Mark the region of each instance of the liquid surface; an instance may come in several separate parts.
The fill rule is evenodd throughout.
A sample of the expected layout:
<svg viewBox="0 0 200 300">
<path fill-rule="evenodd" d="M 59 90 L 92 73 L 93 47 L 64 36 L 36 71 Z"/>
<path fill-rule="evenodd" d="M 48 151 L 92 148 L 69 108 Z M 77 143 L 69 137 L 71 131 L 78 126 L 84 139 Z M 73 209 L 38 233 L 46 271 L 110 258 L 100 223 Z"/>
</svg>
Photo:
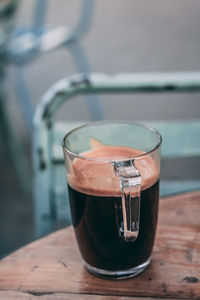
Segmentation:
<svg viewBox="0 0 200 300">
<path fill-rule="evenodd" d="M 159 176 L 159 166 L 156 166 L 156 164 L 150 155 L 146 155 L 140 150 L 135 149 L 127 147 L 119 146 L 107 146 L 93 140 L 92 145 L 92 149 L 88 151 L 81 154 L 85 158 L 77 158 L 73 161 L 71 174 L 68 174 L 68 181 L 71 186 L 78 191 L 92 195 L 105 196 L 120 196 L 121 192 L 120 188 L 119 179 L 114 170 L 113 166 L 112 161 L 119 161 L 131 159 L 135 159 L 135 165 L 139 172 L 142 178 L 142 190 L 146 189 L 154 184 L 158 180 Z"/>
</svg>

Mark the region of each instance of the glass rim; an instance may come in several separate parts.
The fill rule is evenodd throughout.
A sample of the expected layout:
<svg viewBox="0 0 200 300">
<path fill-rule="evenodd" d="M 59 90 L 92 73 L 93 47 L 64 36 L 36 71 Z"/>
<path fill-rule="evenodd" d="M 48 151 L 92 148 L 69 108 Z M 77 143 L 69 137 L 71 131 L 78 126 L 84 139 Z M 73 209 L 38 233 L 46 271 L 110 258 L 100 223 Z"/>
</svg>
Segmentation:
<svg viewBox="0 0 200 300">
<path fill-rule="evenodd" d="M 67 152 L 68 154 L 80 159 L 82 159 L 99 163 L 112 163 L 116 161 L 117 160 L 106 159 L 108 160 L 101 158 L 92 158 L 85 156 L 81 154 L 77 154 L 68 149 L 66 145 L 66 141 L 69 136 L 74 132 L 79 130 L 79 129 L 95 125 L 112 124 L 132 125 L 133 125 L 147 129 L 154 133 L 157 137 L 158 141 L 154 147 L 150 150 L 146 152 L 136 156 L 125 159 L 121 159 L 118 161 L 127 161 L 132 159 L 136 159 L 147 155 L 157 150 L 161 145 L 162 141 L 162 137 L 160 133 L 156 129 L 152 127 L 147 124 L 141 122 L 123 121 L 118 121 L 115 120 L 111 121 L 100 121 L 88 122 L 83 124 L 76 127 L 71 130 L 64 136 L 62 146 L 63 146 L 63 150 Z"/>
</svg>

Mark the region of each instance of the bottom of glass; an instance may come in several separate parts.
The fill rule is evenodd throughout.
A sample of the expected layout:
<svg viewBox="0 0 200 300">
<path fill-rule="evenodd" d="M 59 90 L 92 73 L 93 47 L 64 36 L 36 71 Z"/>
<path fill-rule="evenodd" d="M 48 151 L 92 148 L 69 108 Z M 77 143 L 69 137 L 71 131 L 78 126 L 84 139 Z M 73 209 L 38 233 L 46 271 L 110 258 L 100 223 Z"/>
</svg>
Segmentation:
<svg viewBox="0 0 200 300">
<path fill-rule="evenodd" d="M 138 275 L 146 269 L 150 263 L 151 259 L 150 257 L 149 259 L 142 264 L 139 265 L 135 267 L 124 270 L 116 271 L 110 271 L 97 268 L 94 267 L 83 261 L 86 268 L 89 272 L 99 277 L 103 277 L 104 278 L 117 280 L 122 279 L 124 279 L 136 276 Z"/>
</svg>

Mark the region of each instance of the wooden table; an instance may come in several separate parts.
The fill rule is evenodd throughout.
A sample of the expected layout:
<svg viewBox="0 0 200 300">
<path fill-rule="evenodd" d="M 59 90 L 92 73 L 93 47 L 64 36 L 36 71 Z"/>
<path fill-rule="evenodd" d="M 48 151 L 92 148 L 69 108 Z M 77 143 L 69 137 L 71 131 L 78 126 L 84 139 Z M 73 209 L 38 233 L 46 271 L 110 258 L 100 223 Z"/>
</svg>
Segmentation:
<svg viewBox="0 0 200 300">
<path fill-rule="evenodd" d="M 81 299 L 102 300 L 107 299 L 114 300 L 118 299 L 129 300 L 131 295 L 134 299 L 161 299 L 165 298 L 174 299 L 200 299 L 200 191 L 183 194 L 161 199 L 160 201 L 159 222 L 156 241 L 154 249 L 152 262 L 149 268 L 139 276 L 130 279 L 118 281 L 107 280 L 98 278 L 88 273 L 83 266 L 76 244 L 72 227 L 68 227 L 34 242 L 17 251 L 0 261 L 0 299 L 18 299 L 22 300 L 27 299 L 68 299 L 72 300 L 77 299 Z"/>
</svg>

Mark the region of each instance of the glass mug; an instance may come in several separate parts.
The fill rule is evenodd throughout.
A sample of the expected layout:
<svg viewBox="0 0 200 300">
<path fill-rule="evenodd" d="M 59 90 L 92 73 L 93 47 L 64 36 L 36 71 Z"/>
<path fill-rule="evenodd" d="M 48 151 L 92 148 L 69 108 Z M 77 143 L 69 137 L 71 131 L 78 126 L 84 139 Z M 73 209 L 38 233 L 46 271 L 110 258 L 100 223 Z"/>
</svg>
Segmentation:
<svg viewBox="0 0 200 300">
<path fill-rule="evenodd" d="M 71 131 L 64 137 L 63 146 L 67 176 L 70 206 L 75 235 L 84 264 L 89 271 L 96 275 L 116 279 L 131 277 L 140 273 L 149 265 L 156 232 L 158 213 L 159 191 L 160 157 L 161 136 L 155 129 L 139 124 L 128 122 L 96 122 L 81 126 Z"/>
</svg>

